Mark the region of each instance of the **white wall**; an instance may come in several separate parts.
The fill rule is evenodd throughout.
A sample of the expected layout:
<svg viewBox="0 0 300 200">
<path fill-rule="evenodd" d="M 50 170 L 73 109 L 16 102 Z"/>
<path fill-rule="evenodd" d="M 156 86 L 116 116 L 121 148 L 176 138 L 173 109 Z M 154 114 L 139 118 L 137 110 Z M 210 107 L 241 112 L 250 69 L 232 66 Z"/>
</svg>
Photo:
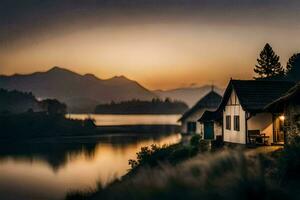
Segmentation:
<svg viewBox="0 0 300 200">
<path fill-rule="evenodd" d="M 214 139 L 216 139 L 216 136 L 222 136 L 222 124 L 215 122 L 214 123 Z M 202 139 L 204 139 L 204 123 L 200 123 L 200 132 L 202 135 Z"/>
<path fill-rule="evenodd" d="M 234 90 L 233 91 L 230 98 L 225 107 L 223 114 L 223 123 L 224 137 L 224 141 L 226 142 L 242 144 L 246 144 L 246 122 L 245 117 L 246 113 L 241 106 Z M 234 115 L 236 115 L 240 116 L 240 131 L 235 131 L 234 128 Z M 231 116 L 231 130 L 227 130 L 226 127 L 226 118 L 227 114 Z"/>
<path fill-rule="evenodd" d="M 215 122 L 214 125 L 214 134 L 215 136 L 214 136 L 216 140 L 216 136 L 223 136 L 222 135 L 222 124 L 218 123 Z"/>
<path fill-rule="evenodd" d="M 253 116 L 247 121 L 248 130 L 260 130 L 261 133 L 265 133 L 267 137 L 268 135 L 269 137 L 268 142 L 269 144 L 273 143 L 273 121 L 272 114 L 270 113 L 260 113 Z"/>
<path fill-rule="evenodd" d="M 187 123 L 190 122 L 196 122 L 197 126 L 196 124 L 196 133 L 199 134 L 203 133 L 203 129 L 202 125 L 198 121 L 206 110 L 212 111 L 212 109 L 200 109 L 196 111 L 188 117 L 182 122 L 181 128 L 181 132 L 183 133 L 187 133 Z"/>
</svg>

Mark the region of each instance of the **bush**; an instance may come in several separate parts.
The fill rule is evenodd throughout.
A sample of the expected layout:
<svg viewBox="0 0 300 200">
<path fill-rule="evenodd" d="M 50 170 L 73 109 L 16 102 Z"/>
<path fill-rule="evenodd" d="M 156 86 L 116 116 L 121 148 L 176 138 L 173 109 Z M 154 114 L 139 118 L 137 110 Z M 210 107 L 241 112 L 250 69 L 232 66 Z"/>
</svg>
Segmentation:
<svg viewBox="0 0 300 200">
<path fill-rule="evenodd" d="M 191 139 L 190 141 L 190 145 L 195 147 L 199 147 L 200 143 L 200 140 L 201 138 L 199 134 L 194 134 Z"/>
<path fill-rule="evenodd" d="M 149 147 L 142 147 L 140 152 L 137 153 L 137 159 L 135 160 L 130 159 L 129 162 L 130 167 L 131 165 L 131 173 L 135 171 L 139 168 L 143 166 L 154 167 L 158 166 L 162 163 L 168 163 L 174 165 L 182 161 L 197 155 L 198 151 L 198 147 L 190 146 L 185 146 L 181 144 L 174 144 L 176 145 L 164 146 L 160 147 L 156 145 L 152 145 Z"/>
<path fill-rule="evenodd" d="M 210 142 L 211 141 L 204 140 L 200 140 L 200 146 L 199 144 L 200 149 L 198 149 L 202 152 L 206 152 L 209 151 L 210 147 L 209 148 Z"/>
<path fill-rule="evenodd" d="M 295 137 L 293 141 L 288 145 L 285 148 L 282 153 L 282 154 L 279 159 L 279 171 L 282 178 L 282 179 L 287 180 L 292 179 L 296 179 L 300 178 L 300 170 L 299 172 L 300 166 L 300 137 L 298 136 L 299 137 Z"/>
</svg>

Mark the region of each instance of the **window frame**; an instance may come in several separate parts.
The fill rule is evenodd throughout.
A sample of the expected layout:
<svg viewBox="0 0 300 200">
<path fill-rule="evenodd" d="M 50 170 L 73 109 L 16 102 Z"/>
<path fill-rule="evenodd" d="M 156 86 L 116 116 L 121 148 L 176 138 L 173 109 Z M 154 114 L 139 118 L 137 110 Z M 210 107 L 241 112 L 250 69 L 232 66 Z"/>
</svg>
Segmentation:
<svg viewBox="0 0 300 200">
<path fill-rule="evenodd" d="M 231 115 L 226 115 L 225 120 L 225 126 L 226 130 L 231 130 Z"/>
<path fill-rule="evenodd" d="M 236 131 L 240 131 L 240 116 L 238 115 L 234 115 L 234 130 Z"/>
<path fill-rule="evenodd" d="M 197 131 L 197 122 L 192 121 L 188 121 L 187 124 L 187 132 L 192 133 L 196 133 Z"/>
</svg>

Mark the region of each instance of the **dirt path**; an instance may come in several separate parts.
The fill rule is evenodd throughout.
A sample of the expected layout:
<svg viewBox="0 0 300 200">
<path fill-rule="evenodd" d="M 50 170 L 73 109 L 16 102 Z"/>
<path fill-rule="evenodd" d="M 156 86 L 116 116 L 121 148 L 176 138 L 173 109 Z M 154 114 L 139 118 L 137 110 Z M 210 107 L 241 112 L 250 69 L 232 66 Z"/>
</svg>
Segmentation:
<svg viewBox="0 0 300 200">
<path fill-rule="evenodd" d="M 251 155 L 260 154 L 265 154 L 270 153 L 277 150 L 282 149 L 283 149 L 283 146 L 260 146 L 262 147 L 253 148 L 255 149 L 250 149 L 246 150 L 246 155 L 251 156 Z"/>
</svg>

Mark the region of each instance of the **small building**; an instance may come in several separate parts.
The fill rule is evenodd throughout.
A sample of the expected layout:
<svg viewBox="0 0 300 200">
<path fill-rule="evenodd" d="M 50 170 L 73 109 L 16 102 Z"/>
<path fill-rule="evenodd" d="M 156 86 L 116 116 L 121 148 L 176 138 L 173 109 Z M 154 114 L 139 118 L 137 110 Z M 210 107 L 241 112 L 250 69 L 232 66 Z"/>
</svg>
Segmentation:
<svg viewBox="0 0 300 200">
<path fill-rule="evenodd" d="M 270 144 L 283 142 L 284 138 L 281 131 L 282 127 L 281 119 L 280 115 L 275 114 L 265 110 L 266 106 L 286 93 L 290 88 L 294 86 L 294 83 L 285 81 L 275 81 L 253 80 L 230 80 L 218 109 L 214 111 L 211 115 L 216 117 L 210 119 L 200 118 L 200 121 L 210 121 L 214 120 L 214 123 L 220 122 L 218 116 L 222 116 L 221 122 L 222 124 L 222 134 L 224 143 L 249 144 L 261 140 L 261 144 Z"/>
<path fill-rule="evenodd" d="M 185 112 L 179 120 L 181 123 L 181 132 L 184 134 L 199 134 L 203 135 L 201 124 L 197 120 L 203 115 L 204 111 L 209 110 L 213 111 L 217 108 L 221 101 L 222 97 L 222 96 L 215 92 L 212 87 L 212 90 L 202 98 L 191 108 L 186 112 Z"/>
<path fill-rule="evenodd" d="M 221 112 L 211 111 L 206 110 L 203 114 L 198 121 L 199 121 L 202 129 L 201 131 L 203 134 L 203 139 L 208 140 L 220 140 L 224 139 L 222 137 L 222 114 Z"/>
<path fill-rule="evenodd" d="M 284 136 L 284 140 L 285 144 L 289 144 L 295 137 L 300 137 L 300 83 L 299 83 L 289 90 L 286 94 L 279 98 L 274 101 L 267 106 L 266 109 L 267 110 L 273 113 L 274 115 L 281 116 L 282 125 L 283 129 L 281 131 L 283 132 Z"/>
</svg>

